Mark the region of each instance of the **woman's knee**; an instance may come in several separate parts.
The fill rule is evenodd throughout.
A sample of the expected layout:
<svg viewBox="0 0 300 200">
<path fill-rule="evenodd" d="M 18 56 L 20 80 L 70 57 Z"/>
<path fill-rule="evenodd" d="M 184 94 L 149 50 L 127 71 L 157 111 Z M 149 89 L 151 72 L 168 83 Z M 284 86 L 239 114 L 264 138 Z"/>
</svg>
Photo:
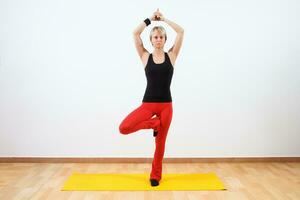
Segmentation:
<svg viewBox="0 0 300 200">
<path fill-rule="evenodd" d="M 119 126 L 119 132 L 122 134 L 128 134 L 130 129 L 131 128 L 127 125 L 123 123 L 122 122 Z"/>
</svg>

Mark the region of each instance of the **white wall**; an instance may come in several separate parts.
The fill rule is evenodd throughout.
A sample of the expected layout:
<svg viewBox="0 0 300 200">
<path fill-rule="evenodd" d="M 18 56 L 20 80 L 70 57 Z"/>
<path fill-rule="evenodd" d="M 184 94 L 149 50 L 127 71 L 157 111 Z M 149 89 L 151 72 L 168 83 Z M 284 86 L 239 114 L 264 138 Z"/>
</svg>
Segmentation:
<svg viewBox="0 0 300 200">
<path fill-rule="evenodd" d="M 118 127 L 122 119 L 140 104 L 146 87 L 146 80 L 142 64 L 135 49 L 131 33 L 135 27 L 159 7 L 165 17 L 181 25 L 185 30 L 184 42 L 175 67 L 171 88 L 173 103 L 173 118 L 166 144 L 165 157 L 287 156 L 300 156 L 300 38 L 299 34 L 300 26 L 300 1 L 267 1 L 190 1 L 130 1 L 78 1 L 0 0 L 0 156 L 101 157 L 153 157 L 155 145 L 151 130 L 142 130 L 126 136 L 118 133 Z M 175 33 L 166 23 L 160 22 L 167 29 L 168 39 L 165 50 L 169 49 L 174 41 Z M 142 34 L 145 47 L 152 52 L 148 37 L 151 25 Z"/>
</svg>

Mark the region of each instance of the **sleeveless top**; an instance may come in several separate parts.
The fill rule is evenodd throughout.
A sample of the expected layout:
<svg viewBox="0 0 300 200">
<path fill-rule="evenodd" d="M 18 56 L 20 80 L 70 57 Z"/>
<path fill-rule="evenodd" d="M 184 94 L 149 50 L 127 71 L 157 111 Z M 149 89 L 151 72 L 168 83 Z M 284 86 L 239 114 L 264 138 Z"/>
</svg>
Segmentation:
<svg viewBox="0 0 300 200">
<path fill-rule="evenodd" d="M 150 54 L 145 69 L 145 73 L 147 80 L 147 85 L 142 102 L 172 102 L 172 98 L 170 88 L 171 83 L 174 69 L 172 65 L 169 57 L 167 53 L 165 52 L 164 51 L 165 57 L 164 62 L 158 64 L 154 63 L 152 54 Z"/>
</svg>

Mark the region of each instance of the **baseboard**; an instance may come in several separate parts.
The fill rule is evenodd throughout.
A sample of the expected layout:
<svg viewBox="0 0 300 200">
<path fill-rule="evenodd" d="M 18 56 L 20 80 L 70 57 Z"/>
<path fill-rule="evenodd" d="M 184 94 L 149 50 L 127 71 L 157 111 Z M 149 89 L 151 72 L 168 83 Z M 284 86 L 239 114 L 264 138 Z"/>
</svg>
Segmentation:
<svg viewBox="0 0 300 200">
<path fill-rule="evenodd" d="M 0 163 L 151 163 L 153 159 L 151 158 L 123 158 L 125 157 L 119 158 L 89 158 L 75 157 L 77 158 L 71 157 L 0 157 Z M 212 162 L 300 162 L 300 157 L 222 157 L 218 158 L 164 158 L 163 163 L 201 163 Z"/>
</svg>

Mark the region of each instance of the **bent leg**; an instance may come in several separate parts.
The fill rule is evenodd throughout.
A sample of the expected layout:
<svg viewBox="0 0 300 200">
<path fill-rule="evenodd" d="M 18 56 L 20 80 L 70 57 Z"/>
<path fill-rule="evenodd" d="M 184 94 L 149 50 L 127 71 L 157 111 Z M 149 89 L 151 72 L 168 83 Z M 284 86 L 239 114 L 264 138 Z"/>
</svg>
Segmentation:
<svg viewBox="0 0 300 200">
<path fill-rule="evenodd" d="M 155 113 L 144 105 L 146 104 L 143 104 L 134 110 L 129 114 L 126 117 L 121 123 L 119 126 L 119 129 L 120 133 L 125 134 L 127 134 L 135 132 L 141 129 L 146 129 L 155 128 L 160 125 L 160 121 L 159 118 L 155 118 L 151 119 L 151 118 L 154 114 Z"/>
</svg>

